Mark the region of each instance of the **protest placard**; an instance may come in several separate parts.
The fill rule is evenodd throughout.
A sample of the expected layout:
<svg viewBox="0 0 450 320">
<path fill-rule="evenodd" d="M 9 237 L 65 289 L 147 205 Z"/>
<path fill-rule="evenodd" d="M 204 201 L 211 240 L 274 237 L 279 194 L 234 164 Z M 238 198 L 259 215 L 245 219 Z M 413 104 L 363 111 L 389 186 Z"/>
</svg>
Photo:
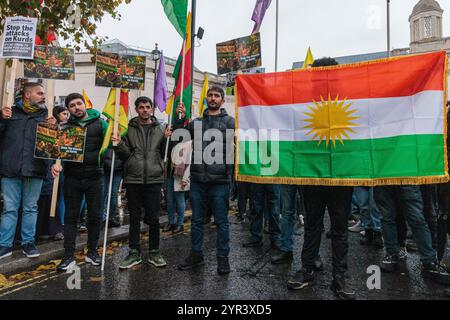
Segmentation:
<svg viewBox="0 0 450 320">
<path fill-rule="evenodd" d="M 96 57 L 96 74 L 95 85 L 103 87 L 144 90 L 145 84 L 145 67 L 146 57 L 144 56 L 121 55 L 107 52 L 99 52 Z"/>
<path fill-rule="evenodd" d="M 24 73 L 25 77 L 30 78 L 52 79 L 61 80 L 75 80 L 74 50 L 69 48 L 62 48 L 47 46 L 35 46 L 34 60 L 26 60 L 24 63 Z"/>
<path fill-rule="evenodd" d="M 86 128 L 83 128 L 75 126 L 66 126 L 61 128 L 56 125 L 45 123 L 40 123 L 37 127 L 35 150 L 34 156 L 37 158 L 50 159 L 60 159 L 66 161 L 78 162 L 82 163 L 84 159 L 84 151 L 86 135 Z"/>
<path fill-rule="evenodd" d="M 260 67 L 262 63 L 261 58 L 261 53 L 260 34 L 258 33 L 252 35 L 216 44 L 217 60 L 218 74 L 224 74 L 240 70 L 251 69 L 251 68 Z"/>
<path fill-rule="evenodd" d="M 37 24 L 37 18 L 32 18 L 19 16 L 17 17 L 6 17 L 0 51 L 0 58 L 33 59 Z"/>
</svg>

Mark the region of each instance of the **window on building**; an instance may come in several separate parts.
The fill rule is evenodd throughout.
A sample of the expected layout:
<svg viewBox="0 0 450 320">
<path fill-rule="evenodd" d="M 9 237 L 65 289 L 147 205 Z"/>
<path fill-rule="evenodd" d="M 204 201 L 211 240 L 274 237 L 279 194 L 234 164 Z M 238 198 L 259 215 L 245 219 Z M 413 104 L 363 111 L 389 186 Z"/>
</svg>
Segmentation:
<svg viewBox="0 0 450 320">
<path fill-rule="evenodd" d="M 425 32 L 424 34 L 425 38 L 431 38 L 433 36 L 432 29 L 432 17 L 425 17 Z"/>
<path fill-rule="evenodd" d="M 420 35 L 419 20 L 415 20 L 417 21 L 414 21 L 414 41 L 420 39 Z"/>
</svg>

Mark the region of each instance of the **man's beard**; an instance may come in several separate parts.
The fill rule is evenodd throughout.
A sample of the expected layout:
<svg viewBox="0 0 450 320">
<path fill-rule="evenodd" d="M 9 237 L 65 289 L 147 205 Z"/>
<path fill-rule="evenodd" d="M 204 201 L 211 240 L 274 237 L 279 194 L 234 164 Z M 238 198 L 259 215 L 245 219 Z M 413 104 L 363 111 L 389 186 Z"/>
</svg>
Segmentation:
<svg viewBox="0 0 450 320">
<path fill-rule="evenodd" d="M 208 105 L 208 109 L 215 111 L 219 109 L 220 109 L 220 105 L 216 104 L 214 105 Z"/>
<path fill-rule="evenodd" d="M 86 116 L 86 112 L 84 112 L 79 116 L 76 114 L 71 114 L 71 117 L 73 117 L 77 119 L 82 119 Z"/>
<path fill-rule="evenodd" d="M 45 109 L 46 107 L 45 102 L 31 102 L 30 104 L 35 107 L 39 109 Z"/>
</svg>

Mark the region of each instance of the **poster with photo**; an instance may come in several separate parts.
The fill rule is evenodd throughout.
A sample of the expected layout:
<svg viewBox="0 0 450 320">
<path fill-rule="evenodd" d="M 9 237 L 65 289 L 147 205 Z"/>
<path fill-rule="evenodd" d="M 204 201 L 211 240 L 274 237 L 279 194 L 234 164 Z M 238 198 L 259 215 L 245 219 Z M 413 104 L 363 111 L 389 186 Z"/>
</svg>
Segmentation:
<svg viewBox="0 0 450 320">
<path fill-rule="evenodd" d="M 77 162 L 82 163 L 84 159 L 84 152 L 86 136 L 86 128 L 83 128 L 75 126 L 66 126 L 61 128 L 57 125 L 46 123 L 40 123 L 37 127 L 36 141 L 35 146 L 35 152 L 34 154 L 35 158 L 52 159 L 60 159 L 66 161 Z"/>
<path fill-rule="evenodd" d="M 231 40 L 226 42 L 218 43 L 216 46 L 217 62 L 218 74 L 221 75 L 240 70 L 244 70 L 259 67 L 262 65 L 261 54 L 261 49 L 260 34 L 257 33 L 249 36 Z"/>
<path fill-rule="evenodd" d="M 57 80 L 75 80 L 75 69 L 74 50 L 69 48 L 62 48 L 47 46 L 36 46 L 35 49 L 34 60 L 28 60 L 24 62 L 24 73 L 25 77 L 30 78 L 52 79 Z"/>
<path fill-rule="evenodd" d="M 146 57 L 144 56 L 122 55 L 104 52 L 98 52 L 96 58 L 96 74 L 95 85 L 103 87 L 128 89 L 137 90 L 145 90 L 145 71 Z"/>
</svg>

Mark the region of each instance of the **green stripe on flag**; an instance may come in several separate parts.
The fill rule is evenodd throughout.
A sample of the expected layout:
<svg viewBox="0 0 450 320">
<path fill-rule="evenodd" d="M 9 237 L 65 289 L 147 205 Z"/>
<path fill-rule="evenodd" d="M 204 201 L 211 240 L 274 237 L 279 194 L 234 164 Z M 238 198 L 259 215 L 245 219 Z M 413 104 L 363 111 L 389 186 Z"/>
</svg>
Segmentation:
<svg viewBox="0 0 450 320">
<path fill-rule="evenodd" d="M 281 141 L 277 144 L 268 142 L 266 148 L 262 142 L 239 142 L 239 175 L 259 177 L 263 176 L 277 178 L 318 178 L 349 179 L 372 179 L 389 178 L 441 176 L 445 175 L 444 142 L 444 135 L 407 135 L 388 138 L 365 140 L 344 140 L 344 146 L 338 142 L 335 149 L 332 145 L 327 148 L 324 142 L 319 146 L 317 141 Z M 270 156 L 274 152 L 272 164 L 259 153 Z M 271 174 L 267 168 L 278 168 L 274 163 L 278 163 L 279 170 Z M 245 162 L 240 158 L 245 154 Z"/>
<path fill-rule="evenodd" d="M 167 16 L 169 20 L 184 40 L 187 21 L 187 0 L 160 0 L 164 8 L 164 11 Z"/>
</svg>

